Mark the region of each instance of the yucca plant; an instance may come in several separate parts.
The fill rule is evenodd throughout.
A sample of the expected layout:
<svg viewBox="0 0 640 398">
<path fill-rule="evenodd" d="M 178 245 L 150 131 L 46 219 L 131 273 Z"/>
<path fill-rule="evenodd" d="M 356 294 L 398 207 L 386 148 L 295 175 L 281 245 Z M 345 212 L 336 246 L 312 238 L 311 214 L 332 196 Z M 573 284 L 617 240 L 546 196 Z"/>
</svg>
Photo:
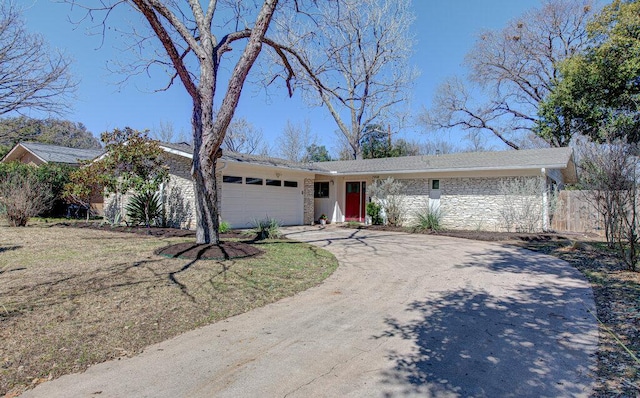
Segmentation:
<svg viewBox="0 0 640 398">
<path fill-rule="evenodd" d="M 132 224 L 137 225 L 144 225 L 148 227 L 161 224 L 162 216 L 162 205 L 159 194 L 156 192 L 147 191 L 133 195 L 126 207 L 126 211 L 127 217 Z"/>
<path fill-rule="evenodd" d="M 437 208 L 430 207 L 416 213 L 416 221 L 413 229 L 417 231 L 428 231 L 426 230 L 437 231 L 442 229 L 441 221 L 442 219 L 442 212 Z"/>
<path fill-rule="evenodd" d="M 258 220 L 254 220 L 253 224 L 254 224 L 253 232 L 256 233 L 258 240 L 267 239 L 276 239 L 282 236 L 280 229 L 280 224 L 276 219 L 272 218 L 268 218 L 266 219 Z"/>
</svg>

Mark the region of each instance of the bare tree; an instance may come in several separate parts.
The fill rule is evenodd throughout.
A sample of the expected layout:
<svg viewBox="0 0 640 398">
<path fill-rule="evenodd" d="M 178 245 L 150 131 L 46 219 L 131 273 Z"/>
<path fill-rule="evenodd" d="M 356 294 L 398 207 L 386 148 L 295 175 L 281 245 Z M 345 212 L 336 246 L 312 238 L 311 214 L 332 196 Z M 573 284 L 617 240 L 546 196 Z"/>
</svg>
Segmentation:
<svg viewBox="0 0 640 398">
<path fill-rule="evenodd" d="M 293 124 L 288 120 L 284 128 L 282 133 L 277 140 L 279 155 L 286 159 L 297 162 L 302 162 L 307 152 L 307 148 L 317 144 L 317 137 L 311 134 L 310 120 L 305 120 L 303 124 Z"/>
<path fill-rule="evenodd" d="M 181 142 L 191 143 L 191 139 L 189 137 L 182 129 L 179 133 L 175 130 L 173 122 L 160 120 L 158 126 L 154 126 L 151 132 L 151 137 L 162 142 L 168 143 L 172 143 Z"/>
<path fill-rule="evenodd" d="M 587 42 L 586 24 L 593 11 L 591 0 L 547 0 L 541 8 L 532 10 L 512 21 L 502 31 L 487 31 L 481 32 L 473 48 L 467 56 L 466 63 L 470 69 L 469 80 L 489 99 L 485 102 L 476 102 L 460 79 L 452 78 L 443 83 L 435 95 L 432 109 L 422 115 L 422 120 L 428 127 L 441 129 L 456 128 L 488 132 L 495 135 L 507 145 L 515 149 L 520 148 L 512 134 L 535 132 L 539 105 L 553 89 L 558 73 L 559 62 L 584 49 Z M 548 144 L 552 146 L 568 146 L 568 139 L 549 139 Z"/>
<path fill-rule="evenodd" d="M 460 149 L 450 142 L 440 139 L 436 139 L 434 140 L 430 140 L 425 142 L 420 145 L 420 150 L 421 154 L 428 155 L 432 155 L 449 154 L 453 153 L 460 152 Z"/>
<path fill-rule="evenodd" d="M 619 139 L 619 134 L 613 126 L 601 127 L 600 136 L 610 139 L 601 144 L 590 142 L 581 142 L 579 148 L 581 175 L 581 187 L 586 190 L 586 199 L 590 201 L 599 212 L 602 217 L 605 230 L 605 234 L 609 247 L 617 249 L 619 256 L 626 264 L 629 269 L 635 271 L 640 260 L 640 215 L 638 211 L 638 171 L 640 167 L 639 148 L 638 143 L 629 143 L 625 138 Z"/>
<path fill-rule="evenodd" d="M 404 65 L 409 55 L 406 33 L 409 25 L 408 1 L 379 0 L 375 7 L 365 0 L 327 0 L 320 2 L 309 0 L 260 0 L 249 5 L 243 0 L 189 0 L 183 3 L 172 0 L 102 0 L 98 3 L 87 0 L 64 0 L 87 9 L 87 19 L 92 19 L 97 11 L 104 11 L 102 26 L 106 28 L 107 19 L 117 6 L 128 6 L 142 17 L 146 24 L 132 23 L 133 50 L 151 55 L 141 70 L 164 69 L 170 73 L 169 87 L 178 78 L 193 101 L 192 123 L 194 148 L 192 166 L 196 200 L 196 239 L 198 243 L 219 243 L 218 182 L 214 174 L 225 135 L 232 120 L 248 75 L 264 46 L 273 50 L 279 70 L 271 81 L 282 76 L 291 96 L 295 87 L 313 88 L 339 121 L 338 111 L 331 101 L 333 97 L 352 114 L 352 131 L 360 134 L 362 127 L 401 101 L 405 92 Z M 234 64 L 232 70 L 222 69 L 230 75 L 221 100 L 214 102 L 223 60 Z M 333 82 L 346 70 L 354 73 L 346 82 L 354 82 L 345 91 Z M 346 42 L 338 37 L 341 32 L 352 34 Z M 145 24 L 151 31 L 146 33 L 139 28 Z M 159 41 L 162 51 L 153 45 Z M 341 31 L 340 26 L 352 28 Z"/>
<path fill-rule="evenodd" d="M 265 45 L 274 50 L 283 65 L 286 84 L 291 95 L 295 75 L 292 64 L 298 65 L 304 60 L 296 54 L 295 48 L 283 45 L 265 35 L 273 24 L 274 33 L 287 27 L 286 23 L 305 25 L 295 21 L 299 18 L 310 19 L 312 10 L 316 8 L 316 2 L 300 0 L 293 1 L 261 0 L 250 6 L 239 0 L 219 1 L 215 0 L 179 2 L 172 0 L 103 0 L 97 3 L 86 0 L 65 0 L 73 5 L 84 7 L 87 11 L 87 19 L 92 20 L 99 11 L 103 12 L 102 28 L 105 32 L 108 17 L 118 5 L 128 7 L 142 17 L 145 23 L 133 23 L 130 37 L 135 41 L 132 45 L 132 49 L 149 55 L 148 61 L 130 74 L 140 69 L 149 71 L 157 67 L 168 71 L 170 76 L 168 87 L 178 78 L 193 101 L 192 121 L 193 145 L 192 176 L 194 180 L 196 201 L 196 239 L 198 243 L 219 243 L 218 181 L 215 176 L 216 164 L 221 153 L 220 148 L 239 102 L 241 92 L 250 71 Z M 222 70 L 230 75 L 220 101 L 214 111 L 214 98 L 218 92 L 222 61 L 232 62 L 234 68 Z M 281 19 L 277 24 L 272 22 L 277 13 Z M 335 0 L 321 3 L 330 6 Z M 144 31 L 140 26 L 146 26 L 150 31 Z"/>
<path fill-rule="evenodd" d="M 357 0 L 342 0 L 337 8 L 332 2 L 318 2 L 319 11 L 312 26 L 287 23 L 287 37 L 283 39 L 299 50 L 300 59 L 304 65 L 310 68 L 299 72 L 299 85 L 310 88 L 308 100 L 326 106 L 338 126 L 338 134 L 345 138 L 352 159 L 361 158 L 362 154 L 361 144 L 367 133 L 365 126 L 372 124 L 382 116 L 389 118 L 407 98 L 407 94 L 416 74 L 408 65 L 413 42 L 408 30 L 414 18 L 409 9 L 409 0 L 380 0 L 370 1 L 365 4 Z"/>
<path fill-rule="evenodd" d="M 55 198 L 52 191 L 51 185 L 37 177 L 35 173 L 26 172 L 20 172 L 20 170 L 15 170 L 0 177 L 0 205 L 3 209 L 4 216 L 11 227 L 26 226 L 29 219 L 49 209 Z"/>
<path fill-rule="evenodd" d="M 469 130 L 465 136 L 465 138 L 468 143 L 464 150 L 470 152 L 479 152 L 490 151 L 494 149 L 494 147 L 488 144 L 487 137 L 478 130 Z"/>
<path fill-rule="evenodd" d="M 235 152 L 250 154 L 259 153 L 262 145 L 263 135 L 260 129 L 258 129 L 250 123 L 244 118 L 239 118 L 233 120 L 230 124 L 225 135 L 222 146 L 223 149 Z"/>
<path fill-rule="evenodd" d="M 0 115 L 27 110 L 32 110 L 59 115 L 64 114 L 68 107 L 69 95 L 76 89 L 76 82 L 70 77 L 70 61 L 61 53 L 49 49 L 47 43 L 41 35 L 30 33 L 26 30 L 24 21 L 20 10 L 16 8 L 14 1 L 3 1 L 0 7 Z"/>
</svg>

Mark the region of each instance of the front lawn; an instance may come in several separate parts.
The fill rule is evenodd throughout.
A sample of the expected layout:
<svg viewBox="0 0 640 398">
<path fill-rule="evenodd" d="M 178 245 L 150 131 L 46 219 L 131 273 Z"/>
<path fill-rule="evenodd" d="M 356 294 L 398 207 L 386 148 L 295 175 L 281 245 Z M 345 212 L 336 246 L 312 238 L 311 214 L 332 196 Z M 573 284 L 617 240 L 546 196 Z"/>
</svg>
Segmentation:
<svg viewBox="0 0 640 398">
<path fill-rule="evenodd" d="M 18 393 L 41 382 L 64 374 L 81 371 L 93 364 L 138 353 L 145 347 L 189 330 L 278 300 L 318 284 L 335 270 L 338 262 L 330 253 L 316 247 L 287 240 L 255 242 L 265 254 L 252 258 L 221 261 L 171 259 L 154 254 L 157 248 L 194 239 L 190 237 L 160 237 L 118 232 L 40 225 L 26 228 L 0 227 L 0 353 L 0 395 Z"/>
</svg>

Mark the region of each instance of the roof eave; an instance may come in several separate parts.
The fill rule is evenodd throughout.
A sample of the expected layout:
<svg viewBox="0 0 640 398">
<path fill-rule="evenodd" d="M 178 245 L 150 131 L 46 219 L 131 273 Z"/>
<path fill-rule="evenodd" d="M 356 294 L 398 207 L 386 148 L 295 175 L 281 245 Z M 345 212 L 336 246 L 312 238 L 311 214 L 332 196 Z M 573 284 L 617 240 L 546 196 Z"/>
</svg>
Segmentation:
<svg viewBox="0 0 640 398">
<path fill-rule="evenodd" d="M 553 164 L 551 165 L 537 165 L 523 166 L 501 167 L 479 167 L 457 168 L 422 169 L 392 170 L 362 171 L 350 171 L 346 172 L 334 171 L 327 171 L 332 175 L 341 175 L 345 176 L 350 175 L 365 175 L 388 174 L 408 174 L 431 173 L 463 172 L 478 171 L 499 171 L 522 170 L 539 170 L 543 168 L 554 169 L 564 169 L 568 167 L 567 164 Z"/>
<path fill-rule="evenodd" d="M 5 162 L 6 159 L 14 160 L 18 160 L 18 156 L 14 159 L 9 158 L 14 154 L 14 152 L 20 150 L 18 149 L 22 149 L 23 152 L 27 152 L 31 154 L 44 163 L 48 163 L 48 161 L 39 156 L 21 143 L 18 143 L 12 150 L 3 157 L 2 162 Z"/>
<path fill-rule="evenodd" d="M 187 153 L 187 152 L 165 146 L 161 144 L 159 144 L 160 147 L 167 152 L 173 154 L 184 157 L 189 159 L 193 159 L 193 154 L 191 153 Z"/>
</svg>

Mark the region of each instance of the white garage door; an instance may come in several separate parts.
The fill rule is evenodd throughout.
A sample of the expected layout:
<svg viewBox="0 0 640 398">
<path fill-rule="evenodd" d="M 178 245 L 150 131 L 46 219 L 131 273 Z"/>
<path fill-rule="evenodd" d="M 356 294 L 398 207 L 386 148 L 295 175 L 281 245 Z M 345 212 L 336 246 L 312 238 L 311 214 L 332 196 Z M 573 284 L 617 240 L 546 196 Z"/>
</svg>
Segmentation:
<svg viewBox="0 0 640 398">
<path fill-rule="evenodd" d="M 273 180 L 240 176 L 224 176 L 222 191 L 222 220 L 229 223 L 232 228 L 248 228 L 253 227 L 254 221 L 270 218 L 278 220 L 281 225 L 303 225 L 303 205 L 302 182 L 294 180 Z"/>
</svg>

